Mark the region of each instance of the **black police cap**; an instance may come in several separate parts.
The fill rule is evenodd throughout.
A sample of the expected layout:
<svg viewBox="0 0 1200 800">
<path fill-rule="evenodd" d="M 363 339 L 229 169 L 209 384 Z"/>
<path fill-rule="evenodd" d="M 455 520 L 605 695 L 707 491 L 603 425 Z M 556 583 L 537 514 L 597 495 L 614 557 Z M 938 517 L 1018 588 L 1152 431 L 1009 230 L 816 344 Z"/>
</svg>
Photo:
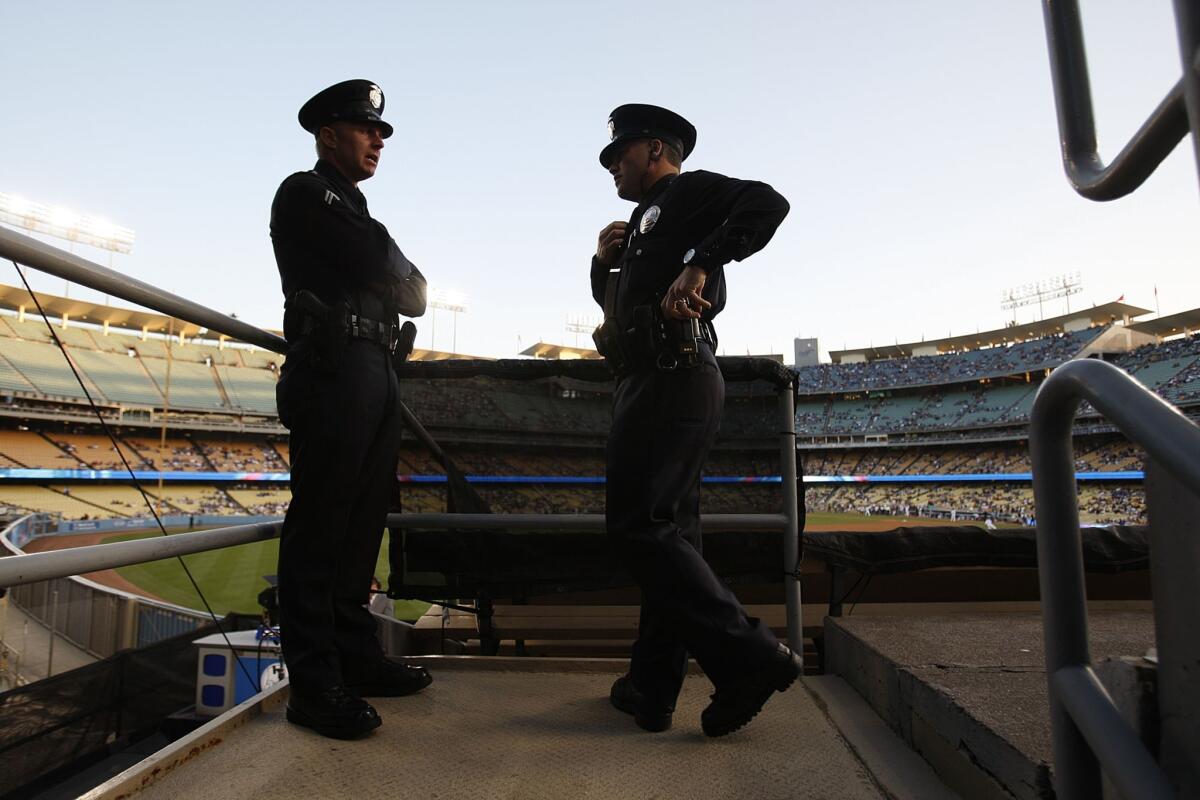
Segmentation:
<svg viewBox="0 0 1200 800">
<path fill-rule="evenodd" d="M 374 82 L 361 79 L 355 79 L 338 83 L 323 90 L 307 101 L 301 108 L 298 115 L 300 125 L 315 136 L 322 127 L 336 121 L 355 121 L 376 123 L 380 126 L 382 138 L 388 138 L 393 134 L 393 127 L 381 119 L 385 101 L 382 91 Z"/>
<path fill-rule="evenodd" d="M 633 140 L 651 138 L 657 138 L 674 145 L 680 152 L 683 159 L 687 158 L 694 148 L 698 136 L 695 127 L 681 116 L 665 108 L 644 104 L 626 104 L 612 110 L 608 123 L 611 142 L 601 151 L 599 158 L 601 165 L 607 168 L 622 146 Z"/>
</svg>

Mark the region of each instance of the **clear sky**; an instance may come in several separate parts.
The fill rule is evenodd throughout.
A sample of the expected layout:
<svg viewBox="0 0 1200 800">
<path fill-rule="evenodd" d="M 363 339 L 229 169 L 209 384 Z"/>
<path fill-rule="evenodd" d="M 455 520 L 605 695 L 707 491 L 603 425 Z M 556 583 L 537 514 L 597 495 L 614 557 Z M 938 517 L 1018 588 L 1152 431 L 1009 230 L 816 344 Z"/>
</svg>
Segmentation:
<svg viewBox="0 0 1200 800">
<path fill-rule="evenodd" d="M 817 336 L 824 351 L 1002 327 L 1001 290 L 1056 274 L 1080 271 L 1086 288 L 1075 304 L 1125 299 L 1153 310 L 1156 286 L 1163 314 L 1200 306 L 1197 254 L 1200 193 L 1190 141 L 1178 149 L 1138 192 L 1101 205 L 1075 196 L 1062 174 L 1040 3 L 852 0 L 837 2 L 461 2 L 311 3 L 0 2 L 0 192 L 103 216 L 138 233 L 132 254 L 113 257 L 117 269 L 253 323 L 278 328 L 283 304 L 267 230 L 270 202 L 281 179 L 314 163 L 312 140 L 295 122 L 298 107 L 321 87 L 355 76 L 376 81 L 386 93 L 385 117 L 396 127 L 375 177 L 362 185 L 372 210 L 434 286 L 465 292 L 471 309 L 456 322 L 458 351 L 505 357 L 538 340 L 574 343 L 564 324 L 568 315 L 598 315 L 588 289 L 588 264 L 600 227 L 631 212 L 597 162 L 611 108 L 626 101 L 663 104 L 687 116 L 699 129 L 698 147 L 685 166 L 768 181 L 789 199 L 793 210 L 766 251 L 728 269 L 730 304 L 717 322 L 726 353 L 790 352 L 793 336 Z M 1179 77 L 1180 63 L 1170 2 L 1083 2 L 1102 154 L 1110 159 Z M 417 344 L 450 350 L 450 315 L 438 311 L 435 342 L 427 314 Z M 63 281 L 38 275 L 34 288 L 62 293 Z M 79 246 L 78 253 L 107 264 L 107 253 Z"/>
</svg>

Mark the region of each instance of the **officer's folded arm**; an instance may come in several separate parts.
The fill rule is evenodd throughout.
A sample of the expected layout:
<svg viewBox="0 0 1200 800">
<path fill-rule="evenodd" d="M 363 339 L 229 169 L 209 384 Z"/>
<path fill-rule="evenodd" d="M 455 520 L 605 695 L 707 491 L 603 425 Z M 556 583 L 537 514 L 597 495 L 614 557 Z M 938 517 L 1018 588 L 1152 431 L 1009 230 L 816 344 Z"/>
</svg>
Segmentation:
<svg viewBox="0 0 1200 800">
<path fill-rule="evenodd" d="M 393 309 L 403 316 L 412 317 L 420 317 L 425 313 L 427 306 L 427 281 L 416 267 L 408 262 L 409 269 L 407 277 L 389 282 L 389 302 Z"/>
</svg>

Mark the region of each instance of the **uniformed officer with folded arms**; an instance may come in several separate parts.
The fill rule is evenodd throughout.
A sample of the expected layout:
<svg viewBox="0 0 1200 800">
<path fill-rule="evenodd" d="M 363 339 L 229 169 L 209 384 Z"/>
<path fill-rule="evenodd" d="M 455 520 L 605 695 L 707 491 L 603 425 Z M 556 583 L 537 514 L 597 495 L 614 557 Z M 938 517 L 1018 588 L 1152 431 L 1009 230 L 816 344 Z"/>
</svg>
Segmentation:
<svg viewBox="0 0 1200 800">
<path fill-rule="evenodd" d="M 426 310 L 426 281 L 400 250 L 384 226 L 372 218 L 358 184 L 374 175 L 392 126 L 383 120 L 384 95 L 370 80 L 349 80 L 330 87 L 311 98 L 298 112 L 301 126 L 315 137 L 318 161 L 312 170 L 291 175 L 279 186 L 271 210 L 270 231 L 286 303 L 284 331 L 289 347 L 277 389 L 278 416 L 290 432 L 292 498 L 283 526 L 278 567 L 282 648 L 291 684 L 287 720 L 334 738 L 357 738 L 382 724 L 379 715 L 363 697 L 406 695 L 424 688 L 432 680 L 427 671 L 385 658 L 366 604 L 394 486 L 401 431 L 398 384 L 392 361 L 399 334 L 398 315 L 419 316 Z"/>
<path fill-rule="evenodd" d="M 633 715 L 638 725 L 653 732 L 669 729 L 690 653 L 716 687 L 711 704 L 702 712 L 702 728 L 708 736 L 723 736 L 750 722 L 774 692 L 786 689 L 801 673 L 800 661 L 760 620 L 750 616 L 702 557 L 699 510 L 701 468 L 716 436 L 723 408 L 724 384 L 714 354 L 716 337 L 712 322 L 726 304 L 725 267 L 731 261 L 740 261 L 765 247 L 788 212 L 788 202 L 765 183 L 740 180 L 705 171 L 679 172 L 696 144 L 696 129 L 680 115 L 654 105 L 630 104 L 614 109 L 609 120 L 610 141 L 600 153 L 600 164 L 612 175 L 618 196 L 637 205 L 627 222 L 612 222 L 601 231 L 591 267 L 592 293 L 605 312 L 605 321 L 595 334 L 597 345 L 617 375 L 612 426 L 607 445 L 606 517 L 608 534 L 642 590 L 641 620 L 628 674 L 612 685 L 611 704 Z"/>
</svg>

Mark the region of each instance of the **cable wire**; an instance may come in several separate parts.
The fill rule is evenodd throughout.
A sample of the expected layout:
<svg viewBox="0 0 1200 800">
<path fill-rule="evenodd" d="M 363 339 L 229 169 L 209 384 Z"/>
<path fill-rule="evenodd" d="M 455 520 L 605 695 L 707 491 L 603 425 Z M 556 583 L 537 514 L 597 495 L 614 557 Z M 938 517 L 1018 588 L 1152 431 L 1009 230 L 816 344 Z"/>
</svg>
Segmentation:
<svg viewBox="0 0 1200 800">
<path fill-rule="evenodd" d="M 17 262 L 11 261 L 55 342 L 84 393 L 105 434 L 110 440 L 128 474 L 133 486 L 137 489 L 147 506 L 158 528 L 163 536 L 169 535 L 157 512 L 134 472 L 116 438 L 96 404 L 91 394 L 69 355 Z M 191 572 L 183 560 L 182 556 L 175 556 L 228 648 L 231 655 L 253 688 L 259 684 L 252 678 L 248 669 L 239 657 L 230 640 Z"/>
</svg>

